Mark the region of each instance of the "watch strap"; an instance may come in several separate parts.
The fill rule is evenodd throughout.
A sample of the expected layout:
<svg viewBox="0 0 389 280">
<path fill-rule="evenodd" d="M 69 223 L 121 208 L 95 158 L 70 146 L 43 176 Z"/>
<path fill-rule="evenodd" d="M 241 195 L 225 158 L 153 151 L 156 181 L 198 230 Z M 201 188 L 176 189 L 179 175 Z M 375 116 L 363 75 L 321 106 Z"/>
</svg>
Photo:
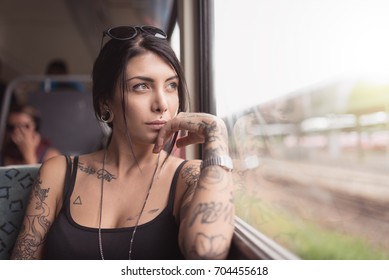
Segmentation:
<svg viewBox="0 0 389 280">
<path fill-rule="evenodd" d="M 207 158 L 203 160 L 201 166 L 201 170 L 209 166 L 216 165 L 220 166 L 224 168 L 229 171 L 232 171 L 233 169 L 233 163 L 231 157 L 227 155 L 223 155 L 225 156 L 215 156 Z"/>
</svg>

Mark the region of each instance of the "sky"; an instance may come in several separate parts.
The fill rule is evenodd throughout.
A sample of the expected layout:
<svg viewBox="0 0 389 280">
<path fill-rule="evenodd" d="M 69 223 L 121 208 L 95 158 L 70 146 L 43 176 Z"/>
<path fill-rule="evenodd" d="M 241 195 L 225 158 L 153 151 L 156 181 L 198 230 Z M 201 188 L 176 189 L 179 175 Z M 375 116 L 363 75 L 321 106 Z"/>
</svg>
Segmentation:
<svg viewBox="0 0 389 280">
<path fill-rule="evenodd" d="M 221 117 L 316 84 L 344 77 L 364 77 L 379 82 L 389 81 L 389 1 L 383 0 L 215 0 L 215 89 L 218 106 L 217 111 Z"/>
</svg>

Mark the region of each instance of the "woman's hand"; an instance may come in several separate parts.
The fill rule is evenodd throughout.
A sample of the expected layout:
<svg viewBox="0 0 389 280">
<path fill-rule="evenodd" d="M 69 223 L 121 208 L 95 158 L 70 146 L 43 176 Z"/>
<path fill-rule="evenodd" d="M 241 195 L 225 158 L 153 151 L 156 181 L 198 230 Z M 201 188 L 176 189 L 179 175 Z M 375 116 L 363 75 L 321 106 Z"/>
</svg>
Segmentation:
<svg viewBox="0 0 389 280">
<path fill-rule="evenodd" d="M 228 148 L 226 128 L 224 122 L 216 116 L 204 113 L 184 113 L 180 113 L 174 118 L 167 122 L 165 126 L 160 130 L 153 151 L 155 153 L 159 153 L 172 136 L 179 131 L 186 131 L 187 135 L 177 140 L 176 147 L 183 147 L 191 144 L 210 143 L 215 143 L 221 153 L 223 152 L 227 152 Z"/>
<path fill-rule="evenodd" d="M 17 127 L 11 136 L 12 141 L 16 144 L 20 151 L 23 155 L 25 159 L 27 164 L 37 163 L 36 153 L 36 150 L 40 142 L 41 138 L 39 134 L 34 130 L 30 128 L 24 127 Z"/>
</svg>

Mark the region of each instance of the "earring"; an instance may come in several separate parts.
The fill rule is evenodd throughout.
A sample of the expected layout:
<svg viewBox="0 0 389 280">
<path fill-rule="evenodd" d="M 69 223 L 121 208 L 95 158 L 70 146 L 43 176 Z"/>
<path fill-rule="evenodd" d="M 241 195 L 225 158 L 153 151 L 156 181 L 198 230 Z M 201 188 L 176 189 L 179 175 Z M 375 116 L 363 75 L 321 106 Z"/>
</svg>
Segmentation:
<svg viewBox="0 0 389 280">
<path fill-rule="evenodd" d="M 100 116 L 101 121 L 105 123 L 109 123 L 113 121 L 114 117 L 114 115 L 112 111 L 109 108 L 105 108 L 105 112 Z"/>
</svg>

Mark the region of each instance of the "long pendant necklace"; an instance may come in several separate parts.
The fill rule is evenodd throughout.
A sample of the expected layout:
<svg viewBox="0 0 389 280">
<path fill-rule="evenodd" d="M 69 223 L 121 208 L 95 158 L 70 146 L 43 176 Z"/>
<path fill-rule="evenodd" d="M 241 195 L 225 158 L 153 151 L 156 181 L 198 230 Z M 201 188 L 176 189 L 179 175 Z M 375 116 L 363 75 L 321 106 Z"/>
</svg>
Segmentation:
<svg viewBox="0 0 389 280">
<path fill-rule="evenodd" d="M 149 196 L 154 182 L 156 173 L 159 165 L 160 154 L 159 152 L 156 164 L 148 190 L 143 204 L 139 215 L 138 216 L 136 223 L 131 236 L 129 248 L 129 260 L 131 260 L 132 253 L 132 249 L 135 235 L 140 219 L 142 215 Z M 98 230 L 99 246 L 100 251 L 101 259 L 104 260 L 104 256 L 102 240 L 101 226 L 103 210 L 103 202 L 104 176 L 101 176 L 101 188 L 100 205 L 99 226 Z M 107 153 L 107 149 L 105 149 L 103 162 L 102 167 L 102 171 L 104 174 L 105 170 L 105 165 Z"/>
</svg>

